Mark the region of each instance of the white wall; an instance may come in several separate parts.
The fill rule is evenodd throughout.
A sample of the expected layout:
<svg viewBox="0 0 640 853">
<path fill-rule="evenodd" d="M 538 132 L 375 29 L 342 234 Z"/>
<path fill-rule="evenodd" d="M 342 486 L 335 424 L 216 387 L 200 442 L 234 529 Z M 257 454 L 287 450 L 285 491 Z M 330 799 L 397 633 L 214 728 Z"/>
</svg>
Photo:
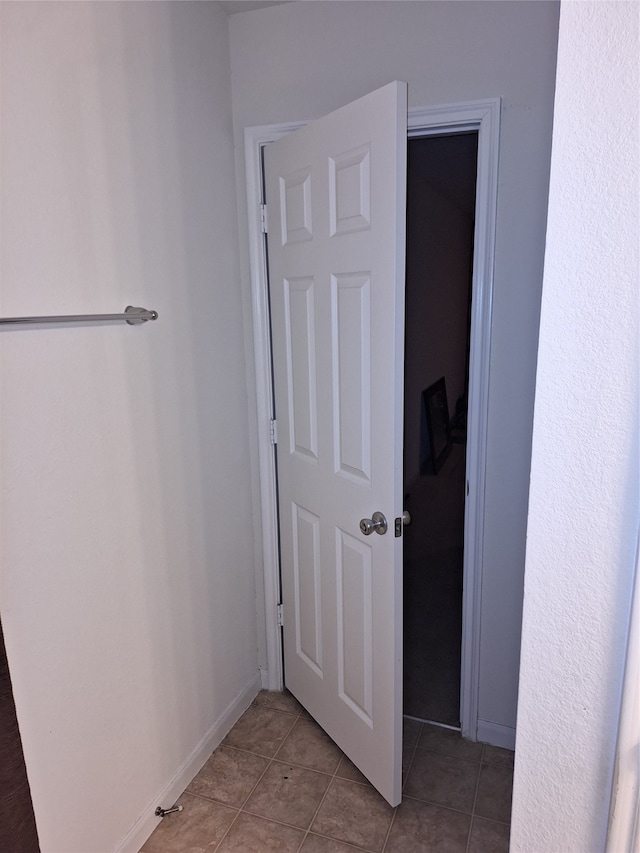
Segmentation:
<svg viewBox="0 0 640 853">
<path fill-rule="evenodd" d="M 138 818 L 150 816 L 160 793 L 199 746 L 219 736 L 228 706 L 254 686 L 257 672 L 253 541 L 251 535 L 248 421 L 238 263 L 227 17 L 214 3 L 35 3 L 0 3 L 2 34 L 2 312 L 3 316 L 120 311 L 131 302 L 159 310 L 160 319 L 143 327 L 109 326 L 12 330 L 1 332 L 1 593 L 3 625 L 42 851 L 97 853 L 113 850 Z"/>
<path fill-rule="evenodd" d="M 512 851 L 588 853 L 604 850 L 640 505 L 638 443 L 639 268 L 640 198 L 639 104 L 640 74 L 639 12 L 637 3 L 562 3 L 549 209 L 534 426 L 512 836 Z"/>
<path fill-rule="evenodd" d="M 425 106 L 498 96 L 503 97 L 490 392 L 482 628 L 480 718 L 510 738 L 515 725 L 525 541 L 535 369 L 547 197 L 558 9 L 554 2 L 365 2 L 310 2 L 292 3 L 232 16 L 230 25 L 233 103 L 240 205 L 241 249 L 246 312 L 250 312 L 242 133 L 243 127 L 317 117 L 397 78 L 409 82 L 409 106 Z"/>
</svg>

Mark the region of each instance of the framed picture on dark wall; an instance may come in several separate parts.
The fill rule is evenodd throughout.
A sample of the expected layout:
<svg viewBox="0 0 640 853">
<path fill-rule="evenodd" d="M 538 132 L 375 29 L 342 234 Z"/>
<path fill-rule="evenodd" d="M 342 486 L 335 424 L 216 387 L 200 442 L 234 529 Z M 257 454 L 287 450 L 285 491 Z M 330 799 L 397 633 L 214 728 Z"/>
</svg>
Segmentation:
<svg viewBox="0 0 640 853">
<path fill-rule="evenodd" d="M 451 450 L 451 438 L 445 378 L 443 376 L 423 391 L 422 396 L 423 408 L 427 430 L 429 446 L 430 464 L 434 474 L 438 473 Z"/>
</svg>

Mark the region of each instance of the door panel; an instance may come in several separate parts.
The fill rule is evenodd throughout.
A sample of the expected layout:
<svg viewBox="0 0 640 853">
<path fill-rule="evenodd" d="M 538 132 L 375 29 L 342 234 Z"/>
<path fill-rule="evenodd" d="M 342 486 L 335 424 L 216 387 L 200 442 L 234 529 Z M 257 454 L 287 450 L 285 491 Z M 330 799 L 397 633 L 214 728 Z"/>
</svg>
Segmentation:
<svg viewBox="0 0 640 853">
<path fill-rule="evenodd" d="M 402 514 L 402 431 L 406 145 L 406 84 L 393 83 L 272 144 L 265 151 L 266 198 L 271 222 L 268 236 L 276 412 L 279 436 L 278 466 L 286 685 L 385 797 L 395 806 L 401 799 L 402 665 L 402 539 L 393 537 L 393 520 Z M 364 536 L 358 522 L 381 510 L 390 522 L 387 534 Z"/>
<path fill-rule="evenodd" d="M 317 461 L 317 436 L 315 342 L 314 305 L 314 283 L 312 278 L 284 280 L 284 299 L 287 370 L 287 398 L 290 429 L 290 452 L 305 455 Z"/>
<path fill-rule="evenodd" d="M 368 485 L 370 481 L 371 464 L 370 327 L 370 276 L 365 273 L 331 275 L 333 363 L 334 394 L 333 400 L 335 473 Z"/>
</svg>

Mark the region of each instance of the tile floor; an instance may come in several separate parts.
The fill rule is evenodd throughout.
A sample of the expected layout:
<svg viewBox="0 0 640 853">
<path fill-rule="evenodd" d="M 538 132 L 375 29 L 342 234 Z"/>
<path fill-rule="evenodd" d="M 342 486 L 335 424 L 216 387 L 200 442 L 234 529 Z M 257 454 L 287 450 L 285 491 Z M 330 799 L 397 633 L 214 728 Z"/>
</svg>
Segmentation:
<svg viewBox="0 0 640 853">
<path fill-rule="evenodd" d="M 277 851 L 281 853 L 413 853 L 418 850 L 439 853 L 508 853 L 513 752 L 462 740 L 456 732 L 405 719 L 403 803 L 396 809 L 391 808 L 290 694 L 261 692 L 179 799 L 185 810 L 165 817 L 143 847 L 141 853 L 213 853 Z"/>
</svg>

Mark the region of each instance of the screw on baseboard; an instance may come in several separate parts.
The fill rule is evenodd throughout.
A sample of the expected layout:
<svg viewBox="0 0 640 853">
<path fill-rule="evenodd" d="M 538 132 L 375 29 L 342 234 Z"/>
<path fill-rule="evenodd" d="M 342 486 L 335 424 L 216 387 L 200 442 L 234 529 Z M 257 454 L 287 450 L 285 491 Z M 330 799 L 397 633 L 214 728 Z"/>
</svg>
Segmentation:
<svg viewBox="0 0 640 853">
<path fill-rule="evenodd" d="M 182 811 L 184 807 L 181 805 L 177 805 L 167 809 L 163 809 L 162 807 L 158 806 L 155 811 L 155 815 L 162 818 L 169 814 Z"/>
</svg>

